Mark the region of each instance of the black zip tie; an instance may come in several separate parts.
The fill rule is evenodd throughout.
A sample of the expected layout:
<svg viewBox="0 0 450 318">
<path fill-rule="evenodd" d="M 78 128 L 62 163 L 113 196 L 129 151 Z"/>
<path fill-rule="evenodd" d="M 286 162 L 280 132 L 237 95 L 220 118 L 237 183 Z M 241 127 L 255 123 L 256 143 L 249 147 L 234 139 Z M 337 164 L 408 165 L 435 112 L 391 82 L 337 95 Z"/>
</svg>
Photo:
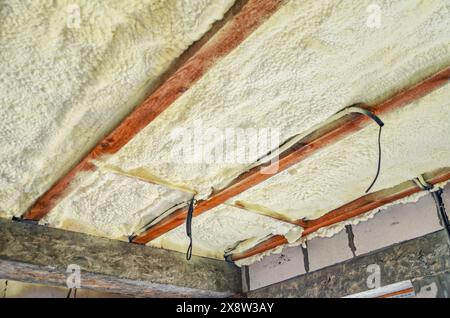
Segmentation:
<svg viewBox="0 0 450 318">
<path fill-rule="evenodd" d="M 348 107 L 348 108 L 350 112 L 356 112 L 365 115 L 370 118 L 379 126 L 378 141 L 378 161 L 376 174 L 372 182 L 369 187 L 365 190 L 365 193 L 368 193 L 371 189 L 375 183 L 378 178 L 381 168 L 381 135 L 382 127 L 384 126 L 384 122 L 376 115 L 372 112 L 360 106 L 360 105 L 364 105 L 362 104 L 357 104 L 353 105 Z"/>
<path fill-rule="evenodd" d="M 186 253 L 186 260 L 190 260 L 192 256 L 192 221 L 194 209 L 194 205 L 196 202 L 195 198 L 193 197 L 190 202 L 189 204 L 188 211 L 186 219 L 186 233 L 190 241 L 189 246 Z"/>
</svg>

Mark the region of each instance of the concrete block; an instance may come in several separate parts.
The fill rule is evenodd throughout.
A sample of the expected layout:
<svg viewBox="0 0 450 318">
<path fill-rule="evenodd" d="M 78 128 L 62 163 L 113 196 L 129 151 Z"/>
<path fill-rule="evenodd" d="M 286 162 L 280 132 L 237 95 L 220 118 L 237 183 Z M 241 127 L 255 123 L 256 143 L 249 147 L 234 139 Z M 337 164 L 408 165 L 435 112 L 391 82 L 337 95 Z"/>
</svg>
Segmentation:
<svg viewBox="0 0 450 318">
<path fill-rule="evenodd" d="M 308 250 L 310 271 L 313 271 L 332 265 L 345 261 L 353 257 L 352 251 L 349 246 L 348 237 L 345 229 L 340 232 L 334 236 L 329 238 L 315 238 L 309 241 L 308 242 Z"/>
<path fill-rule="evenodd" d="M 333 298 L 346 296 L 366 291 L 372 287 L 367 284 L 369 277 L 374 271 L 367 272 L 369 266 L 376 264 L 380 266 L 380 286 L 385 286 L 407 280 L 411 280 L 416 290 L 423 297 L 431 297 L 435 288 L 429 285 L 436 281 L 437 289 L 437 297 L 447 297 L 443 291 L 450 291 L 450 277 L 442 277 L 442 273 L 450 273 L 450 251 L 447 244 L 447 237 L 445 231 L 441 230 L 436 232 L 369 254 L 363 257 L 356 257 L 343 263 L 338 264 L 300 276 L 248 293 L 249 298 L 279 297 L 324 298 Z M 415 282 L 419 278 L 420 282 Z"/>
<path fill-rule="evenodd" d="M 250 290 L 253 290 L 273 284 L 306 273 L 304 266 L 303 254 L 300 247 L 290 247 L 283 250 L 282 254 L 273 254 L 264 258 L 260 261 L 253 264 L 248 267 L 249 273 L 249 280 Z"/>
<path fill-rule="evenodd" d="M 360 255 L 404 241 L 419 237 L 436 231 L 442 229 L 440 225 L 434 202 L 431 195 L 426 195 L 416 203 L 402 204 L 391 207 L 386 210 L 380 212 L 372 219 L 366 222 L 362 222 L 353 227 L 353 231 L 355 236 L 356 254 Z"/>
</svg>

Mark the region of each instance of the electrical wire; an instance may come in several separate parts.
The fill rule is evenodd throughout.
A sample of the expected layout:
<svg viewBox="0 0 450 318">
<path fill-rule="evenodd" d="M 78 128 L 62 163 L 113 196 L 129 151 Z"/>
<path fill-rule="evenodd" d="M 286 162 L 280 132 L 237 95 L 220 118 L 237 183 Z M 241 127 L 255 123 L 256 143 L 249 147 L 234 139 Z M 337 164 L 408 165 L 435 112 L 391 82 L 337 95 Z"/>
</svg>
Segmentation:
<svg viewBox="0 0 450 318">
<path fill-rule="evenodd" d="M 368 193 L 373 186 L 377 180 L 381 169 L 381 158 L 382 154 L 381 147 L 381 141 L 382 125 L 379 126 L 378 141 L 378 158 L 377 169 L 376 174 L 372 182 L 369 187 L 365 190 L 365 193 Z"/>
<path fill-rule="evenodd" d="M 68 294 L 67 294 L 66 298 L 70 298 L 72 291 L 72 290 L 74 291 L 73 294 L 73 298 L 76 298 L 77 288 L 69 288 Z"/>
<path fill-rule="evenodd" d="M 194 209 L 194 205 L 196 202 L 195 198 L 193 197 L 189 204 L 188 211 L 186 219 L 186 234 L 188 237 L 190 242 L 186 253 L 186 260 L 190 260 L 192 256 L 192 247 L 193 243 L 192 236 L 192 221 Z"/>
<path fill-rule="evenodd" d="M 3 293 L 3 298 L 7 298 L 6 297 L 8 286 L 8 280 L 5 280 L 4 288 Z"/>
<path fill-rule="evenodd" d="M 379 127 L 378 140 L 378 158 L 377 169 L 376 174 L 370 186 L 366 189 L 365 193 L 369 192 L 377 180 L 380 173 L 381 167 L 381 137 L 382 127 L 384 126 L 384 122 L 373 112 L 365 108 L 363 103 L 359 103 L 345 108 L 339 113 L 348 113 L 346 114 L 355 113 L 359 113 L 364 115 L 368 117 L 374 121 Z"/>
<path fill-rule="evenodd" d="M 441 224 L 444 228 L 446 232 L 449 245 L 450 245 L 450 222 L 447 214 L 445 208 L 444 202 L 442 198 L 443 190 L 441 187 L 436 189 L 434 185 L 429 183 L 425 181 L 425 180 L 422 174 L 417 178 L 412 179 L 416 184 L 419 187 L 423 190 L 428 191 L 431 195 L 435 203 L 438 216 Z"/>
<path fill-rule="evenodd" d="M 444 203 L 442 197 L 443 190 L 440 187 L 438 190 L 430 192 L 435 202 L 438 215 L 443 227 L 445 228 L 449 242 L 450 244 L 450 222 L 448 218 L 448 216 L 446 212 Z"/>
</svg>

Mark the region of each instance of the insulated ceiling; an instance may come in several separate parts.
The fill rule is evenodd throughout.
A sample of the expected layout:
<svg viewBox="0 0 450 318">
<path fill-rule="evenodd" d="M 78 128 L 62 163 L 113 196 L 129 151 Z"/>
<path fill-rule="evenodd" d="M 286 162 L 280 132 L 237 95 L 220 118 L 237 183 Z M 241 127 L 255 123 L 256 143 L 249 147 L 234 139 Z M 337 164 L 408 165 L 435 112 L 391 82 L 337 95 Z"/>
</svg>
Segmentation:
<svg viewBox="0 0 450 318">
<path fill-rule="evenodd" d="M 211 127 L 223 130 L 229 127 L 238 128 L 260 128 L 278 129 L 281 142 L 322 122 L 342 108 L 361 101 L 372 104 L 385 99 L 400 89 L 414 84 L 419 80 L 450 63 L 448 26 L 450 21 L 444 13 L 448 8 L 448 2 L 443 1 L 425 2 L 404 1 L 394 5 L 385 3 L 387 12 L 379 29 L 366 27 L 368 1 L 348 1 L 338 2 L 334 1 L 290 1 L 240 45 L 237 49 L 216 64 L 207 74 L 115 155 L 104 159 L 107 164 L 125 171 L 145 171 L 171 184 L 195 191 L 199 197 L 207 196 L 214 189 L 221 189 L 246 169 L 254 158 L 248 164 L 230 163 L 195 164 L 171 160 L 173 148 L 182 148 L 187 139 L 173 137 L 173 129 L 182 128 L 194 130 L 200 123 L 204 130 Z M 218 139 L 207 136 L 197 137 L 205 152 L 215 148 Z M 259 157 L 272 149 L 265 142 L 257 148 Z"/>
<path fill-rule="evenodd" d="M 375 123 L 360 131 L 320 151 L 298 164 L 234 198 L 230 202 L 238 202 L 257 211 L 260 209 L 274 211 L 290 220 L 307 219 L 315 219 L 326 213 L 362 196 L 372 181 L 376 172 L 378 157 L 377 137 L 379 128 Z M 405 180 L 411 180 L 420 174 L 440 168 L 450 166 L 450 123 L 450 85 L 446 85 L 411 104 L 381 117 L 385 124 L 381 134 L 382 156 L 381 173 L 372 190 L 375 191 L 395 186 Z"/>
<path fill-rule="evenodd" d="M 323 122 L 341 109 L 358 102 L 374 105 L 450 64 L 450 3 L 446 1 L 377 1 L 382 16 L 378 27 L 367 25 L 371 1 L 300 1 L 290 0 L 225 58 L 218 60 L 206 74 L 117 153 L 96 160 L 97 171 L 80 173 L 66 194 L 40 224 L 106 237 L 125 240 L 189 200 L 194 194 L 197 199 L 206 198 L 215 190 L 225 187 L 261 156 L 274 148 L 274 144 L 241 136 L 236 144 L 226 150 L 237 154 L 249 150 L 241 144 L 257 146 L 258 150 L 243 162 L 187 161 L 175 155 L 188 144 L 201 148 L 203 158 L 224 144 L 219 134 L 227 129 L 271 129 L 279 132 L 278 144 Z M 0 4 L 0 88 L 0 150 L 0 214 L 4 217 L 20 216 L 57 180 L 143 99 L 174 60 L 231 7 L 234 1 L 137 1 L 79 1 L 80 28 L 67 27 L 67 14 L 77 14 L 70 2 L 6 1 Z M 372 124 L 359 132 L 321 150 L 305 160 L 193 220 L 194 254 L 221 259 L 225 253 L 236 247 L 251 246 L 272 235 L 281 234 L 294 243 L 301 235 L 301 227 L 275 219 L 314 219 L 362 195 L 374 176 L 376 167 L 378 126 Z M 403 108 L 382 116 L 385 125 L 382 136 L 382 172 L 373 191 L 390 187 L 428 171 L 450 165 L 450 85 L 446 86 Z M 188 244 L 183 225 L 148 243 L 153 246 L 185 252 Z"/>
<path fill-rule="evenodd" d="M 44 192 L 135 107 L 170 64 L 177 57 L 208 30 L 213 22 L 221 18 L 234 1 L 197 0 L 193 1 L 162 0 L 102 1 L 70 1 L 8 1 L 0 1 L 0 135 L 0 212 L 7 217 L 21 215 Z"/>
</svg>

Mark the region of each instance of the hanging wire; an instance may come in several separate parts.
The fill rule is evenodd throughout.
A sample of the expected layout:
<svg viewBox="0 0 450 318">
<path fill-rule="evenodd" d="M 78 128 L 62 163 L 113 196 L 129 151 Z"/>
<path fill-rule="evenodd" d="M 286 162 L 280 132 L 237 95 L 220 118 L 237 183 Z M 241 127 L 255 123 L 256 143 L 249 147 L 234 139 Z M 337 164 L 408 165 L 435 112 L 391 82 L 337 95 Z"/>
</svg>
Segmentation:
<svg viewBox="0 0 450 318">
<path fill-rule="evenodd" d="M 435 203 L 436 208 L 439 219 L 441 224 L 444 228 L 446 232 L 449 245 L 450 245 L 450 222 L 446 211 L 444 202 L 442 198 L 443 190 L 442 188 L 437 188 L 432 184 L 425 181 L 424 175 L 419 175 L 419 177 L 413 179 L 417 186 L 423 190 L 428 191 L 431 195 Z"/>
<path fill-rule="evenodd" d="M 7 291 L 8 285 L 8 280 L 5 280 L 4 288 L 3 293 L 3 298 L 6 298 Z"/>
<path fill-rule="evenodd" d="M 354 112 L 362 114 L 368 117 L 374 121 L 379 127 L 378 140 L 378 158 L 377 169 L 376 174 L 372 182 L 368 188 L 366 189 L 365 193 L 368 193 L 371 189 L 377 180 L 380 173 L 381 167 L 381 136 L 382 128 L 384 125 L 384 123 L 375 113 L 361 106 L 364 105 L 360 103 L 348 107 L 343 110 L 349 113 L 350 113 Z"/>
<path fill-rule="evenodd" d="M 450 245 L 450 222 L 448 218 L 448 216 L 445 209 L 445 205 L 442 198 L 443 191 L 442 188 L 438 188 L 438 190 L 430 192 L 434 200 L 439 218 L 441 222 L 441 224 L 444 228 L 447 234 L 447 238 Z"/>
<path fill-rule="evenodd" d="M 378 178 L 380 172 L 381 166 L 381 158 L 382 154 L 381 147 L 381 134 L 383 125 L 380 125 L 379 127 L 378 140 L 378 158 L 377 169 L 376 174 L 372 182 L 369 187 L 365 190 L 365 193 L 368 193 L 375 183 Z"/>
<path fill-rule="evenodd" d="M 66 298 L 72 298 L 70 297 L 72 292 L 73 289 L 73 298 L 76 298 L 77 290 L 77 288 L 69 288 L 68 294 L 67 294 Z"/>
<path fill-rule="evenodd" d="M 192 221 L 194 209 L 194 205 L 196 202 L 195 198 L 193 197 L 190 202 L 189 204 L 188 211 L 186 219 L 186 234 L 188 237 L 190 242 L 186 254 L 186 260 L 190 260 L 192 256 Z"/>
</svg>

